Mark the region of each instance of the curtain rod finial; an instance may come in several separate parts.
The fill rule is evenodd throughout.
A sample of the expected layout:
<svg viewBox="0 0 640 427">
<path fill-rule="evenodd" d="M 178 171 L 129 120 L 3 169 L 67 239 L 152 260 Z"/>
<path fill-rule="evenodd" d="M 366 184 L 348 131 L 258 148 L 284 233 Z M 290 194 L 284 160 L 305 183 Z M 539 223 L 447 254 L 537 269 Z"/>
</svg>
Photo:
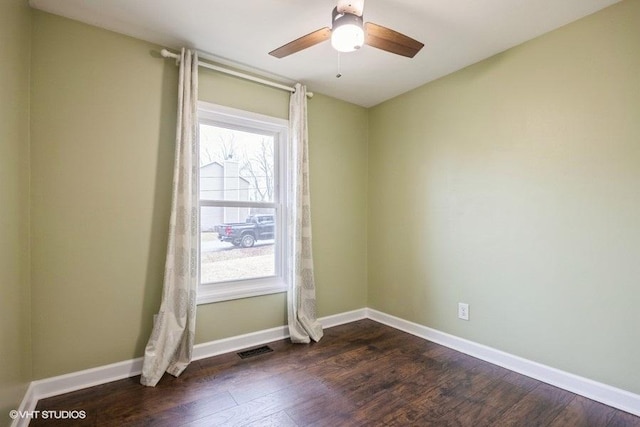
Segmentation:
<svg viewBox="0 0 640 427">
<path fill-rule="evenodd" d="M 164 48 L 160 51 L 161 56 L 165 58 L 175 58 L 176 60 L 176 65 L 178 65 L 180 60 L 180 56 L 171 52 L 168 50 Z"/>
</svg>

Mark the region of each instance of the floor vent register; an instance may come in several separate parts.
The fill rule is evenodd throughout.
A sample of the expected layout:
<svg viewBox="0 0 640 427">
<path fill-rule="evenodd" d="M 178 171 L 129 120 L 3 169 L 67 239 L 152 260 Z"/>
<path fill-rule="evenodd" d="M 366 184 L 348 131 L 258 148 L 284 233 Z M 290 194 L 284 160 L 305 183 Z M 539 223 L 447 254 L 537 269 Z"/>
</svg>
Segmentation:
<svg viewBox="0 0 640 427">
<path fill-rule="evenodd" d="M 237 354 L 243 359 L 254 357 L 261 355 L 266 353 L 273 352 L 273 349 L 266 345 L 263 346 L 243 351 L 238 352 Z"/>
</svg>

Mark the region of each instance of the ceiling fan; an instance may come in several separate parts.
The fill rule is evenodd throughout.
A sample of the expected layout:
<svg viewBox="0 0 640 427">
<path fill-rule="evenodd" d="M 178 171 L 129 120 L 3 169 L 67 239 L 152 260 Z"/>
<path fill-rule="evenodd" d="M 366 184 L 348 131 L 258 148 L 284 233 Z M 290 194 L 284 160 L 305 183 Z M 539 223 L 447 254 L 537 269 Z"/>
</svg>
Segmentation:
<svg viewBox="0 0 640 427">
<path fill-rule="evenodd" d="M 268 53 L 277 58 L 282 58 L 310 47 L 327 40 L 330 38 L 333 47 L 340 52 L 352 52 L 360 48 L 365 44 L 392 53 L 412 58 L 421 50 L 424 44 L 403 34 L 385 27 L 369 22 L 363 24 L 363 12 L 364 0 L 338 0 L 337 7 L 332 10 L 332 28 L 325 27 L 305 35 Z"/>
</svg>

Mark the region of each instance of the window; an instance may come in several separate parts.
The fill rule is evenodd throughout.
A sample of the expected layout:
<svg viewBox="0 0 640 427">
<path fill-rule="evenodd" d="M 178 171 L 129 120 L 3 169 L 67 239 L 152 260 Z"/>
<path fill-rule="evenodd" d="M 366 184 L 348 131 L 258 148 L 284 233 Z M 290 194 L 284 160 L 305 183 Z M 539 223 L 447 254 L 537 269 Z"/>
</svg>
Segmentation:
<svg viewBox="0 0 640 427">
<path fill-rule="evenodd" d="M 200 192 L 200 285 L 198 295 L 199 304 L 280 292 L 286 291 L 287 264 L 286 225 L 286 163 L 288 148 L 287 130 L 288 121 L 202 102 L 199 104 Z"/>
</svg>

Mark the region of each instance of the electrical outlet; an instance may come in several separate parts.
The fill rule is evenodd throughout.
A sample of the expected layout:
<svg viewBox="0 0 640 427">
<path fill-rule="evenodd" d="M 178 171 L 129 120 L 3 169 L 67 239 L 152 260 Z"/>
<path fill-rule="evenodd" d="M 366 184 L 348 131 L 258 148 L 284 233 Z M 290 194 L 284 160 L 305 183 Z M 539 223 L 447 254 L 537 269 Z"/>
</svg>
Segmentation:
<svg viewBox="0 0 640 427">
<path fill-rule="evenodd" d="M 458 318 L 464 320 L 469 320 L 469 304 L 463 303 L 458 303 Z"/>
</svg>

